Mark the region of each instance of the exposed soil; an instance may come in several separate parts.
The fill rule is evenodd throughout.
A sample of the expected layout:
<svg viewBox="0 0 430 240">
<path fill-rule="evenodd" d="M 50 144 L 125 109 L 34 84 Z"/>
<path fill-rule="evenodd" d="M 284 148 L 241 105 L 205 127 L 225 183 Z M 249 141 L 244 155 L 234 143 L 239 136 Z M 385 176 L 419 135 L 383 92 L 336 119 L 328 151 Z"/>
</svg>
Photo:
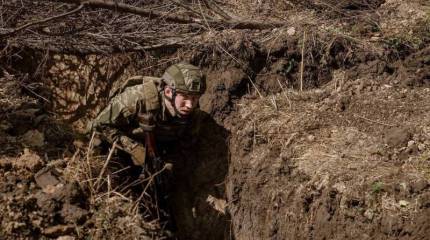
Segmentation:
<svg viewBox="0 0 430 240">
<path fill-rule="evenodd" d="M 323 88 L 303 94 L 291 92 L 276 96 L 278 111 L 268 100 L 244 101 L 237 114 L 244 124 L 232 127 L 232 155 L 229 178 L 228 196 L 235 235 L 237 239 L 405 239 L 426 239 L 429 233 L 427 199 L 429 195 L 429 107 L 429 89 L 400 87 L 376 82 L 368 87 L 360 87 L 371 82 L 365 79 L 350 82 L 336 89 L 332 83 Z"/>
<path fill-rule="evenodd" d="M 231 14 L 248 16 L 263 21 L 283 19 L 290 24 L 284 28 L 257 30 L 211 29 L 192 38 L 192 44 L 174 50 L 168 49 L 149 52 L 118 52 L 110 54 L 63 54 L 59 43 L 55 53 L 46 52 L 25 41 L 6 58 L 1 57 L 0 96 L 0 239 L 155 239 L 178 239 L 427 239 L 430 234 L 430 33 L 430 10 L 427 1 L 257 1 L 248 4 L 233 0 L 225 3 Z M 128 158 L 117 151 L 110 152 L 110 146 L 101 148 L 97 139 L 82 133 L 86 125 L 108 101 L 110 95 L 127 77 L 138 74 L 160 76 L 166 67 L 180 59 L 201 66 L 207 76 L 207 92 L 201 99 L 200 104 L 204 117 L 200 136 L 193 145 L 165 154 L 163 160 L 173 164 L 168 204 L 175 221 L 175 230 L 169 229 L 153 214 L 158 210 L 150 194 L 141 194 L 149 180 L 136 184 L 140 170 L 130 166 Z M 102 52 L 109 50 L 107 38 L 100 42 Z"/>
</svg>

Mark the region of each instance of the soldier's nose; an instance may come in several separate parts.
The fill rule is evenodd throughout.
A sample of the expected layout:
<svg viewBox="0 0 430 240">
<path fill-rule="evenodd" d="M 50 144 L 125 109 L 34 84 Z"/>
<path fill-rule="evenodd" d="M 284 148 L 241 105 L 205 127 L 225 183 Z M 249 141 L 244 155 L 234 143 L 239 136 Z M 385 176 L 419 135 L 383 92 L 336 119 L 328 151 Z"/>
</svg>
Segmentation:
<svg viewBox="0 0 430 240">
<path fill-rule="evenodd" d="M 190 100 L 186 101 L 185 102 L 185 106 L 190 109 L 191 109 L 193 104 L 192 101 L 188 101 Z"/>
</svg>

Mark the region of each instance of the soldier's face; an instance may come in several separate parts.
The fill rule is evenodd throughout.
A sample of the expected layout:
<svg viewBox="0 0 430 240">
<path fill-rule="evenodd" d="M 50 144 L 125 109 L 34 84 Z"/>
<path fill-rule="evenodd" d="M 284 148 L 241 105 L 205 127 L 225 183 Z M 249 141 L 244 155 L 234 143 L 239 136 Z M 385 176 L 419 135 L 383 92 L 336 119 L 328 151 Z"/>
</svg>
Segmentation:
<svg viewBox="0 0 430 240">
<path fill-rule="evenodd" d="M 176 95 L 174 103 L 177 110 L 181 115 L 186 116 L 192 113 L 192 112 L 197 106 L 199 101 L 200 95 L 184 94 L 186 93 L 177 92 Z M 166 87 L 164 91 L 166 98 L 167 96 L 170 100 L 173 96 L 172 88 Z M 170 102 L 167 103 L 170 104 Z"/>
<path fill-rule="evenodd" d="M 197 107 L 200 96 L 201 95 L 192 95 L 180 93 L 178 92 L 175 99 L 175 103 L 176 107 L 180 114 L 184 115 L 188 115 Z"/>
</svg>

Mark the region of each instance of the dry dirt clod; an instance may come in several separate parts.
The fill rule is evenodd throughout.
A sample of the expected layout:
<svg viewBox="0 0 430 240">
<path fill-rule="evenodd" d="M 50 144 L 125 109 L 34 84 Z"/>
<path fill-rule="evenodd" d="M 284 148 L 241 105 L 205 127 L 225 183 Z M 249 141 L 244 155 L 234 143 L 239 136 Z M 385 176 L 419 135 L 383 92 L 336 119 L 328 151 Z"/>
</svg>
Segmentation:
<svg viewBox="0 0 430 240">
<path fill-rule="evenodd" d="M 408 128 L 404 127 L 398 127 L 400 128 L 396 128 L 390 129 L 386 131 L 385 140 L 388 145 L 392 147 L 400 147 L 406 144 L 411 137 L 412 135 L 409 130 Z"/>
<path fill-rule="evenodd" d="M 52 171 L 51 171 L 47 169 L 44 169 L 35 174 L 35 179 L 36 183 L 40 188 L 44 189 L 48 187 L 49 186 L 55 186 L 60 183 L 58 177 L 53 174 Z"/>
<path fill-rule="evenodd" d="M 42 133 L 37 130 L 30 130 L 27 132 L 22 136 L 21 135 L 21 140 L 24 145 L 24 146 L 33 147 L 41 147 L 43 146 L 45 141 L 45 137 L 43 133 Z"/>
<path fill-rule="evenodd" d="M 24 153 L 12 163 L 14 167 L 18 169 L 23 168 L 27 169 L 31 171 L 35 171 L 39 170 L 42 165 L 42 160 L 39 155 L 26 148 L 25 150 L 24 148 Z"/>
<path fill-rule="evenodd" d="M 49 227 L 42 230 L 43 234 L 49 237 L 58 237 L 72 233 L 74 230 L 74 226 L 72 225 L 58 225 L 50 227 Z"/>
<path fill-rule="evenodd" d="M 60 213 L 63 218 L 65 222 L 70 223 L 79 223 L 85 220 L 88 215 L 88 211 L 79 207 L 78 206 L 66 203 L 67 204 L 64 204 L 62 209 Z"/>
</svg>

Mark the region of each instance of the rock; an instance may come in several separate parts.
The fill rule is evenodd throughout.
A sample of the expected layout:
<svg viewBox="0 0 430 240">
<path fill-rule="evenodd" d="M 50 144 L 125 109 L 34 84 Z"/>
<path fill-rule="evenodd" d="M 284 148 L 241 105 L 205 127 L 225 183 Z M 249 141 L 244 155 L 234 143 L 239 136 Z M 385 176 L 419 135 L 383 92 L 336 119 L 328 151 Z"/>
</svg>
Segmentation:
<svg viewBox="0 0 430 240">
<path fill-rule="evenodd" d="M 43 234 L 49 237 L 57 237 L 66 235 L 72 233 L 74 230 L 74 226 L 72 225 L 57 225 L 55 226 L 49 227 L 42 230 Z"/>
<path fill-rule="evenodd" d="M 412 135 L 409 130 L 408 128 L 404 127 L 398 127 L 400 128 L 396 128 L 388 130 L 385 135 L 385 141 L 389 146 L 394 147 L 401 147 L 401 146 L 406 144 L 411 137 Z"/>
<path fill-rule="evenodd" d="M 45 137 L 44 139 L 44 134 L 40 132 L 37 130 L 31 130 L 27 132 L 22 136 L 21 135 L 21 140 L 24 145 L 30 147 L 41 147 L 44 145 Z"/>
<path fill-rule="evenodd" d="M 44 169 L 36 173 L 35 178 L 36 183 L 40 188 L 44 189 L 48 187 L 49 186 L 55 186 L 60 183 L 60 181 L 57 176 L 54 175 L 53 172 L 47 169 Z"/>
<path fill-rule="evenodd" d="M 407 207 L 409 204 L 409 202 L 405 200 L 400 200 L 399 202 L 399 206 L 402 207 Z"/>
<path fill-rule="evenodd" d="M 368 209 L 364 212 L 364 215 L 368 220 L 372 220 L 374 218 L 374 214 L 375 214 L 373 210 L 372 209 Z"/>
<path fill-rule="evenodd" d="M 309 142 L 314 142 L 316 137 L 313 135 L 309 135 L 308 134 L 307 139 Z"/>
<path fill-rule="evenodd" d="M 293 27 L 289 27 L 287 30 L 287 34 L 291 36 L 295 34 L 296 33 L 296 29 Z"/>
<path fill-rule="evenodd" d="M 24 149 L 24 153 L 11 164 L 16 168 L 25 168 L 31 171 L 36 171 L 40 169 L 43 163 L 43 162 L 39 155 L 26 148 Z"/>
<path fill-rule="evenodd" d="M 84 221 L 85 219 L 88 215 L 88 211 L 79 207 L 78 206 L 66 203 L 67 204 L 64 204 L 62 209 L 60 213 L 63 218 L 65 222 L 70 223 L 78 223 Z"/>
</svg>

